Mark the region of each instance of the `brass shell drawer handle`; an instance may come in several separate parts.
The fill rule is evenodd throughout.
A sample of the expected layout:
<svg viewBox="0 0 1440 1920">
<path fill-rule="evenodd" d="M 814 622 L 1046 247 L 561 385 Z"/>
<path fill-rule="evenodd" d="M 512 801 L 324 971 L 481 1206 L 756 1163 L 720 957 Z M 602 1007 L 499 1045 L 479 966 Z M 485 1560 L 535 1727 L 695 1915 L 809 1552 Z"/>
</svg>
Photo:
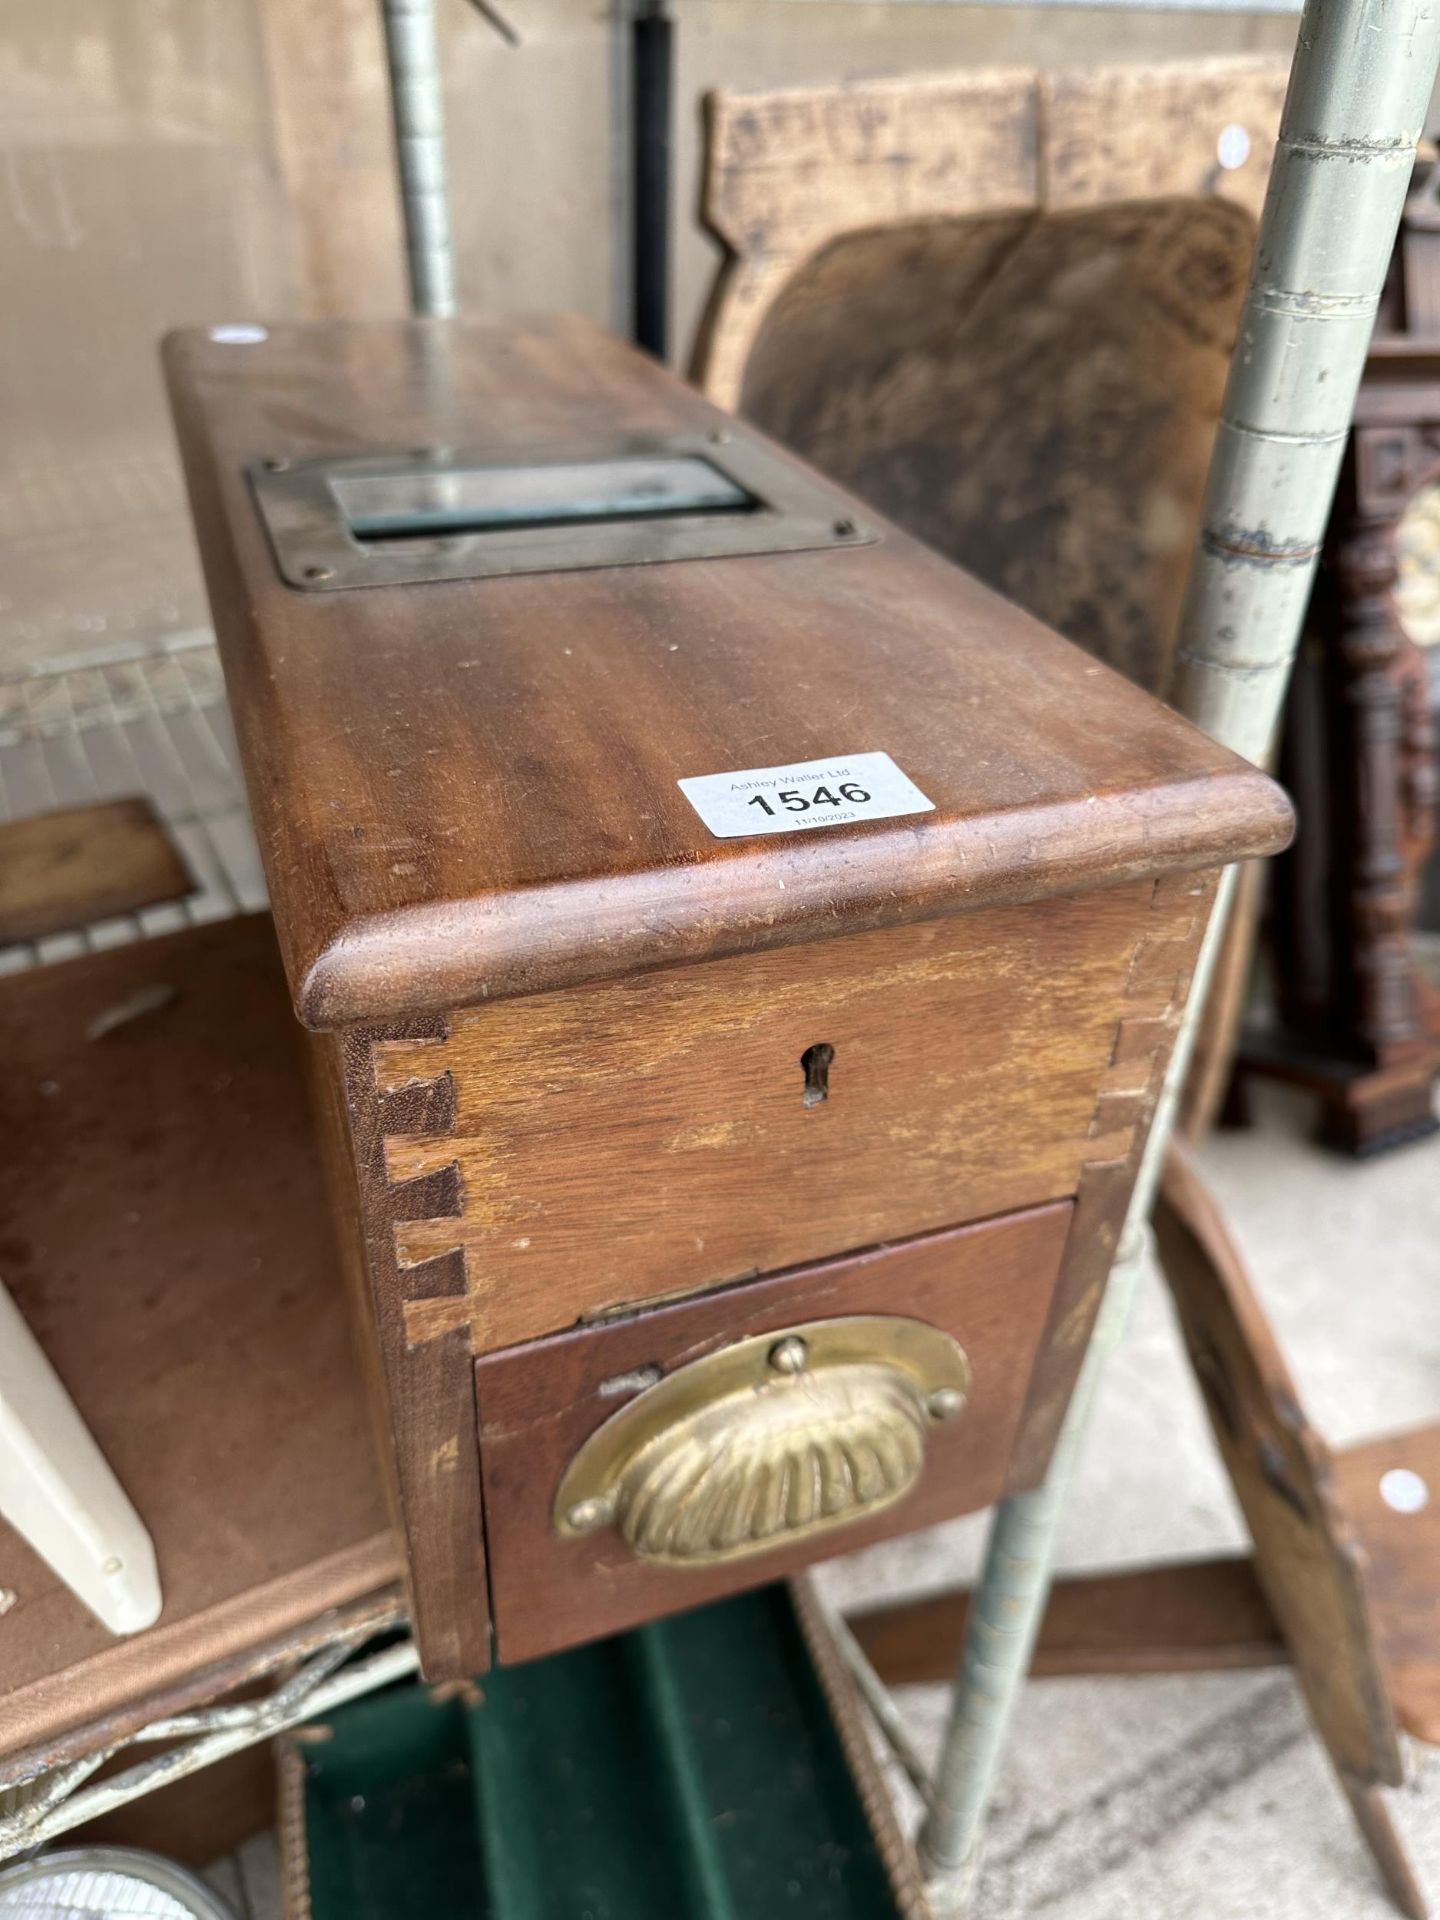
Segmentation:
<svg viewBox="0 0 1440 1920">
<path fill-rule="evenodd" d="M 894 1316 L 858 1316 L 819 1321 L 737 1342 L 691 1363 L 639 1393 L 587 1440 L 562 1475 L 552 1517 L 559 1534 L 574 1539 L 613 1526 L 639 1558 L 673 1567 L 715 1564 L 806 1539 L 878 1512 L 904 1497 L 921 1476 L 930 1429 L 962 1412 L 971 1375 L 965 1352 L 950 1335 L 917 1319 Z"/>
</svg>

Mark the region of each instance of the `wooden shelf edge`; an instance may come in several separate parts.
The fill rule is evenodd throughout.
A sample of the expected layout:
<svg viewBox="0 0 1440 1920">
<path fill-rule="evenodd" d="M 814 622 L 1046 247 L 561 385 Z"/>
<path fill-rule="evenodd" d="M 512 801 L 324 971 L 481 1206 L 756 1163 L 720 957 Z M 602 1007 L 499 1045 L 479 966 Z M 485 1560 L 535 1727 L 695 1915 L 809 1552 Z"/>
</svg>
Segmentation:
<svg viewBox="0 0 1440 1920">
<path fill-rule="evenodd" d="M 165 1604 L 156 1626 L 112 1639 L 19 1537 L 0 1523 L 0 1586 L 14 1594 L 0 1637 L 0 1779 L 115 1745 L 162 1717 L 215 1700 L 328 1634 L 353 1607 L 396 1610 L 402 1554 L 390 1522 L 308 1106 L 300 1045 L 268 917 L 249 915 L 31 970 L 0 983 L 0 1120 L 9 1148 L 0 1163 L 0 1232 L 8 1288 L 154 1538 Z"/>
</svg>

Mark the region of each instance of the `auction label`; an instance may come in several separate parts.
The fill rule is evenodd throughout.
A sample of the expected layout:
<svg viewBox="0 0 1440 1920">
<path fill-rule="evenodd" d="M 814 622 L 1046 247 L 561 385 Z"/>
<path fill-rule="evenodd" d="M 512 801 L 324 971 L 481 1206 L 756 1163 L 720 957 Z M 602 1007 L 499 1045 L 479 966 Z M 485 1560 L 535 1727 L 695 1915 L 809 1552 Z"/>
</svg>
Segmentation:
<svg viewBox="0 0 1440 1920">
<path fill-rule="evenodd" d="M 883 751 L 680 779 L 677 784 L 713 835 L 722 838 L 791 832 L 934 811 L 932 803 Z"/>
</svg>

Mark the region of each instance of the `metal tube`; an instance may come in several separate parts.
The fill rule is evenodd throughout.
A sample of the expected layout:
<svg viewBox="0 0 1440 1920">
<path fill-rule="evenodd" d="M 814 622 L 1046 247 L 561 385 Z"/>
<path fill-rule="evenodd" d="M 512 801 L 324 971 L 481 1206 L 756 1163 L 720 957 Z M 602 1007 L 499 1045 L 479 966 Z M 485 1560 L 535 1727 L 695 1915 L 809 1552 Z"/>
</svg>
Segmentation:
<svg viewBox="0 0 1440 1920">
<path fill-rule="evenodd" d="M 927 1818 L 918 1841 L 935 1920 L 966 1913 L 978 1870 L 984 1824 L 1013 1714 L 1045 1612 L 1065 1502 L 1106 1363 L 1123 1336 L 1149 1245 L 1148 1217 L 1163 1155 L 1198 1028 L 1198 1012 L 1217 958 L 1238 869 L 1225 872 L 1197 962 L 1187 1015 L 1177 1039 L 1097 1321 L 1045 1478 L 1037 1489 L 1002 1502 L 995 1515 L 981 1577 L 972 1601 Z"/>
<path fill-rule="evenodd" d="M 633 337 L 636 344 L 663 361 L 668 351 L 669 236 L 673 49 L 673 23 L 666 13 L 665 0 L 640 0 L 632 24 L 632 277 Z"/>
<path fill-rule="evenodd" d="M 1188 717 L 1243 755 L 1259 758 L 1275 730 L 1324 533 L 1377 307 L 1440 54 L 1440 15 L 1424 0 L 1307 0 L 1207 487 L 1202 532 L 1183 608 L 1173 703 Z M 931 1811 L 918 1841 L 936 1915 L 960 1914 L 967 1905 L 999 1759 L 1044 1610 L 1064 1497 L 1108 1345 L 1119 1335 L 1140 1266 L 1150 1207 L 1233 884 L 1233 872 L 1220 890 L 1142 1163 L 1101 1317 L 1051 1468 L 1038 1491 L 1006 1501 L 998 1511 L 960 1662 Z"/>
<path fill-rule="evenodd" d="M 443 114 L 433 0 L 384 0 L 383 10 L 412 307 L 417 315 L 449 316 L 455 312 L 455 302 Z"/>
<path fill-rule="evenodd" d="M 315 1679 L 311 1668 L 296 1677 L 302 1685 L 239 1708 L 199 1712 L 149 1726 L 137 1739 L 157 1739 L 176 1732 L 191 1736 L 186 1744 L 177 1745 L 87 1787 L 80 1784 L 119 1749 L 104 1748 L 36 1780 L 25 1789 L 11 1789 L 0 1809 L 0 1860 L 44 1842 L 216 1762 L 330 1712 L 356 1698 L 418 1672 L 418 1652 L 407 1639 Z M 354 1649 L 345 1646 L 338 1657 L 346 1659 Z"/>
<path fill-rule="evenodd" d="M 932 1789 L 928 1769 L 910 1735 L 903 1716 L 888 1689 L 876 1672 L 847 1622 L 813 1584 L 809 1595 L 877 1729 L 924 1806 L 930 1806 Z"/>
</svg>

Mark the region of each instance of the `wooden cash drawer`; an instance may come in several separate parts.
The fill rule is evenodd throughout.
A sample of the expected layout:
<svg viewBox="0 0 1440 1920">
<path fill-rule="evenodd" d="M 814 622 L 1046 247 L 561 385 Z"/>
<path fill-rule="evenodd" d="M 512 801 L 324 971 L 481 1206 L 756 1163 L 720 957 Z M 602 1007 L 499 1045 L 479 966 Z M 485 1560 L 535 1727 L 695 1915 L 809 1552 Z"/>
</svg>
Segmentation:
<svg viewBox="0 0 1440 1920">
<path fill-rule="evenodd" d="M 525 1659 L 798 1570 L 814 1559 L 986 1505 L 1005 1492 L 1024 1420 L 1045 1415 L 1029 1398 L 1074 1207 L 1067 1201 L 802 1268 L 479 1359 L 475 1369 L 496 1651 L 501 1662 Z"/>
<path fill-rule="evenodd" d="M 574 320 L 520 327 L 401 322 L 176 336 L 166 360 L 203 558 L 291 992 L 311 1048 L 336 1221 L 346 1243 L 427 1674 L 474 1673 L 490 1659 L 492 1594 L 502 1658 L 568 1642 L 1036 1482 L 1049 1455 L 1097 1305 L 1220 866 L 1284 842 L 1290 811 L 1271 782 L 654 366 Z M 768 1372 L 769 1335 L 843 1319 L 870 1331 L 804 1339 L 798 1393 L 821 1381 L 839 1414 L 877 1391 L 924 1453 L 895 1497 L 770 1535 L 739 1557 L 672 1567 L 628 1545 L 627 1466 L 594 1533 L 568 1531 L 568 1489 L 605 1408 L 664 1425 L 696 1379 L 695 1419 L 799 1405 Z M 915 1398 L 948 1339 L 972 1364 L 964 1412 L 928 1431 Z"/>
</svg>

